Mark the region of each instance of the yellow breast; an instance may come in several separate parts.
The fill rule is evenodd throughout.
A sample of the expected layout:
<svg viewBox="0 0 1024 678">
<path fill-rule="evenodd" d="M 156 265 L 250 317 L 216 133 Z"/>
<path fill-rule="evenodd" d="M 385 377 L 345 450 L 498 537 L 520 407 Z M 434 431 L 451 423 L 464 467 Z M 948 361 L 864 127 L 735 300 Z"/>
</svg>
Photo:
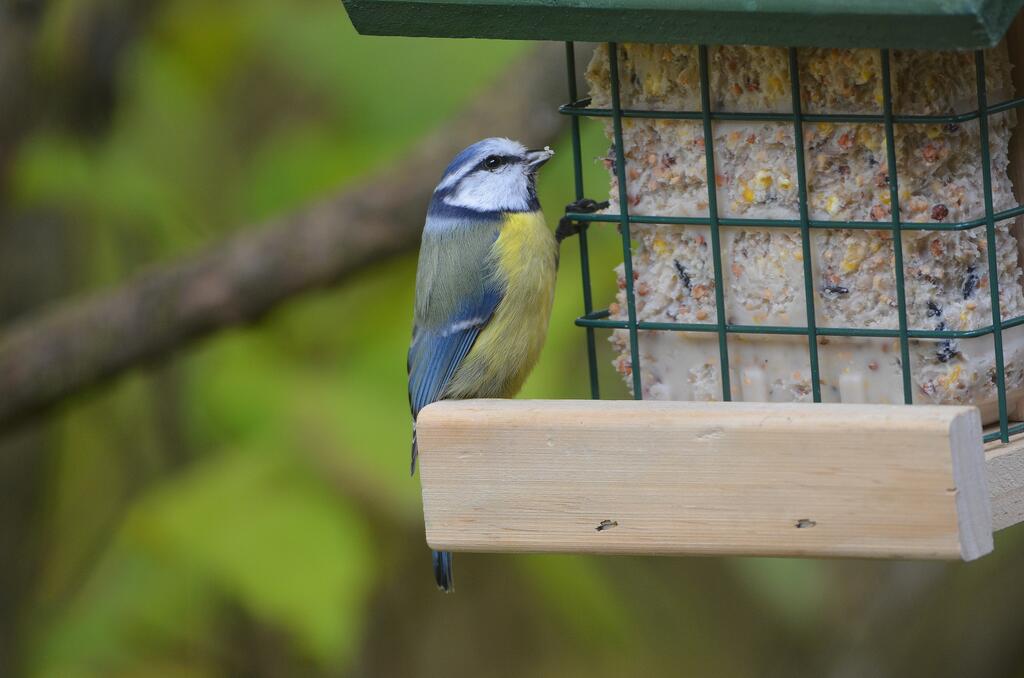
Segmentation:
<svg viewBox="0 0 1024 678">
<path fill-rule="evenodd" d="M 546 335 L 555 286 L 558 246 L 551 231 L 547 228 L 542 212 L 508 215 L 493 248 L 492 254 L 499 283 L 503 285 L 505 293 L 490 322 L 481 333 L 468 356 L 453 377 L 445 397 L 511 397 L 519 390 L 538 358 Z"/>
</svg>

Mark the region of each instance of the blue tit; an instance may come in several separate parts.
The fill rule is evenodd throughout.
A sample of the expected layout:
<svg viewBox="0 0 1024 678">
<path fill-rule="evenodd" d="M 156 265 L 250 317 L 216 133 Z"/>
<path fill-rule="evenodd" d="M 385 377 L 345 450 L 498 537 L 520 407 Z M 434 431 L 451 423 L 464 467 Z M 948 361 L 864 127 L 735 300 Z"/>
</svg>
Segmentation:
<svg viewBox="0 0 1024 678">
<path fill-rule="evenodd" d="M 425 222 L 418 264 L 413 334 L 408 356 L 408 390 L 413 419 L 412 471 L 416 464 L 415 418 L 421 409 L 437 399 L 510 398 L 518 392 L 538 358 L 545 338 L 554 294 L 558 253 L 555 237 L 545 222 L 536 193 L 536 171 L 554 154 L 550 149 L 528 150 L 520 143 L 504 138 L 488 138 L 469 146 L 453 159 L 433 193 Z M 452 590 L 451 553 L 433 552 L 434 573 L 439 589 Z"/>
</svg>

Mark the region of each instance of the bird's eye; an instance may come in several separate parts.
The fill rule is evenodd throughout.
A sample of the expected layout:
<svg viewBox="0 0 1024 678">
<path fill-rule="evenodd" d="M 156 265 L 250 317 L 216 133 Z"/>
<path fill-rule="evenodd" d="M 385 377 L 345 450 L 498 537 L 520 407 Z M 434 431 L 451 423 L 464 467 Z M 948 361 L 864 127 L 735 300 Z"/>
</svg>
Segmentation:
<svg viewBox="0 0 1024 678">
<path fill-rule="evenodd" d="M 492 171 L 497 169 L 503 165 L 503 159 L 499 156 L 493 155 L 487 157 L 484 161 L 484 167 L 488 170 Z"/>
</svg>

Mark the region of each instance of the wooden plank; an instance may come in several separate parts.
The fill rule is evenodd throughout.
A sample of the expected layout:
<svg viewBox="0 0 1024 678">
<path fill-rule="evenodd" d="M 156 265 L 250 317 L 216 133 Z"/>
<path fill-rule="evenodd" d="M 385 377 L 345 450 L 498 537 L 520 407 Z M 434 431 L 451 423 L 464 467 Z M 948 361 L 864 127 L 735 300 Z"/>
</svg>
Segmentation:
<svg viewBox="0 0 1024 678">
<path fill-rule="evenodd" d="M 993 530 L 1000 530 L 1024 522 L 1024 436 L 1020 436 L 1003 445 L 993 444 L 986 448 L 987 482 L 991 499 Z"/>
<path fill-rule="evenodd" d="M 434 403 L 420 413 L 417 426 L 427 541 L 434 548 L 450 550 L 664 554 L 721 554 L 974 559 L 992 549 L 991 519 L 978 410 L 966 407 L 865 405 L 585 401 L 477 400 Z"/>
<path fill-rule="evenodd" d="M 896 2 L 889 0 L 759 0 L 753 12 L 750 0 L 577 0 L 573 2 L 553 2 L 549 0 L 342 0 L 355 29 L 362 34 L 498 39 L 650 42 L 838 47 L 881 47 L 927 49 L 971 49 L 996 45 L 1021 7 L 1021 0 L 923 0 Z"/>
</svg>

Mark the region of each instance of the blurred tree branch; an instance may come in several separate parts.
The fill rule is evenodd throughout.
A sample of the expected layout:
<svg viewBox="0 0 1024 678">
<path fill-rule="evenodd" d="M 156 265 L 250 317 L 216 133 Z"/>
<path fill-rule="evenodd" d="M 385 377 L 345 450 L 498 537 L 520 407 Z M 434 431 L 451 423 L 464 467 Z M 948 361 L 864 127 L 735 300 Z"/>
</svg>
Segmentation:
<svg viewBox="0 0 1024 678">
<path fill-rule="evenodd" d="M 293 215 L 244 231 L 196 256 L 147 270 L 117 287 L 84 298 L 73 299 L 16 322 L 0 338 L 0 429 L 9 427 L 93 385 L 112 378 L 129 369 L 160 360 L 216 332 L 255 321 L 279 305 L 307 291 L 335 284 L 383 258 L 411 250 L 417 245 L 426 204 L 444 166 L 456 152 L 478 138 L 497 135 L 518 138 L 531 145 L 552 143 L 564 126 L 554 107 L 564 94 L 560 44 L 540 45 L 512 67 L 454 118 L 403 157 L 396 166 Z"/>
</svg>

